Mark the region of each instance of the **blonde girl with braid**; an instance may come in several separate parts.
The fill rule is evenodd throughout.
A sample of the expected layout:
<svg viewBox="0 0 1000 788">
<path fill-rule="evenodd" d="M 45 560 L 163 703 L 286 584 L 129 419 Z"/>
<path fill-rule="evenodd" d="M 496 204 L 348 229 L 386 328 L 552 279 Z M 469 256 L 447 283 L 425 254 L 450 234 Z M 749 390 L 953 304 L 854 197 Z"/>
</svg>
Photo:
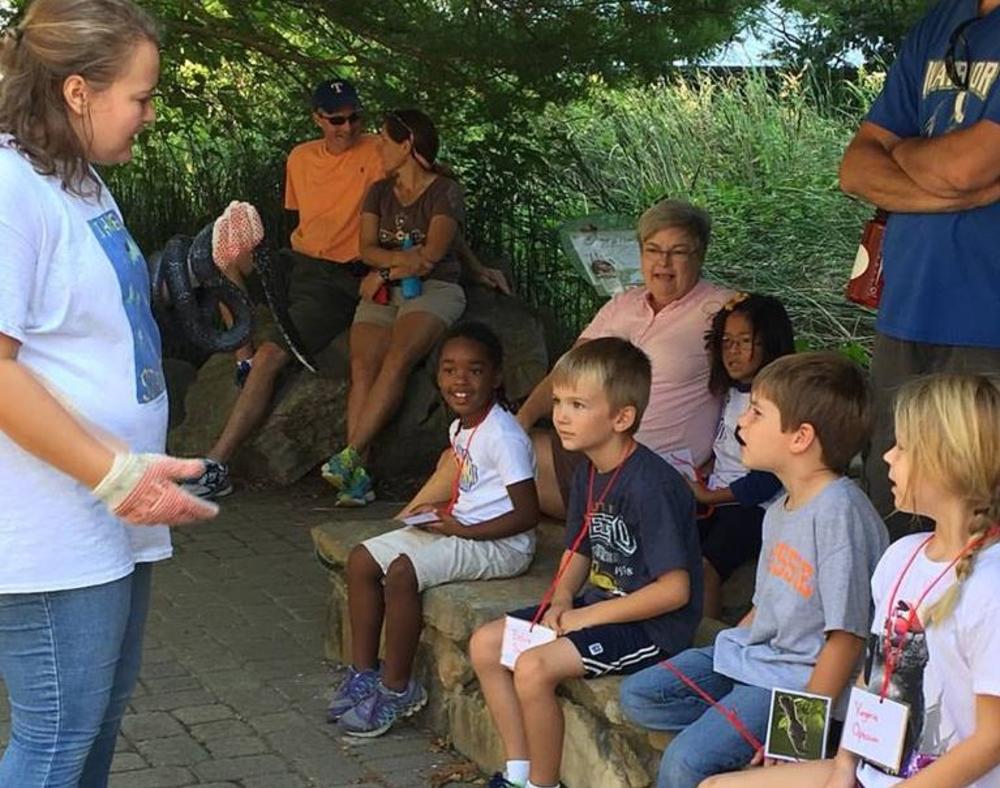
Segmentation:
<svg viewBox="0 0 1000 788">
<path fill-rule="evenodd" d="M 716 777 L 701 783 L 712 788 L 840 788 L 902 786 L 909 788 L 1000 788 L 1000 524 L 1000 377 L 947 374 L 916 379 L 900 389 L 895 410 L 896 444 L 885 455 L 897 510 L 933 519 L 935 531 L 909 535 L 892 544 L 879 562 L 872 579 L 874 614 L 865 667 L 857 684 L 871 693 L 909 706 L 897 775 L 842 748 L 834 759 Z"/>
</svg>

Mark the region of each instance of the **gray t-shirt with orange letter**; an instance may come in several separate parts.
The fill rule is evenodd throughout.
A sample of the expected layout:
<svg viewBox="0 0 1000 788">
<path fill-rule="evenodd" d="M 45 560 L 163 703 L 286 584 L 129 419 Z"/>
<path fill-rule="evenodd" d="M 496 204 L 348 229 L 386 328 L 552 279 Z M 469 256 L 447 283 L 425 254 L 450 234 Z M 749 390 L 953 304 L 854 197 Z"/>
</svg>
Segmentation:
<svg viewBox="0 0 1000 788">
<path fill-rule="evenodd" d="M 754 600 L 755 614 L 751 625 L 722 631 L 715 642 L 714 670 L 740 682 L 766 688 L 804 689 L 830 632 L 841 630 L 866 640 L 870 627 L 871 606 L 870 577 L 888 542 L 885 526 L 867 497 L 849 478 L 835 479 L 796 511 L 786 511 L 784 495 L 767 509 L 763 525 L 763 544 L 757 572 Z M 846 692 L 834 707 L 834 716 L 841 718 Z"/>
</svg>

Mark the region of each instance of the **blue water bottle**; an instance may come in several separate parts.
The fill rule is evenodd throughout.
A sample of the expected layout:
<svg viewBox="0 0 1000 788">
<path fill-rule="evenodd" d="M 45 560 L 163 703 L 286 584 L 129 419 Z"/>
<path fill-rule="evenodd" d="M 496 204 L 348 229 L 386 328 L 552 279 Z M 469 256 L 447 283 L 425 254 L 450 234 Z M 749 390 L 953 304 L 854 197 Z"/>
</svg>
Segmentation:
<svg viewBox="0 0 1000 788">
<path fill-rule="evenodd" d="M 414 276 L 404 277 L 400 282 L 402 297 L 407 300 L 419 297 L 422 293 L 422 282 L 420 277 Z M 411 236 L 407 234 L 403 241 L 401 248 L 405 250 L 412 248 L 414 244 Z"/>
</svg>

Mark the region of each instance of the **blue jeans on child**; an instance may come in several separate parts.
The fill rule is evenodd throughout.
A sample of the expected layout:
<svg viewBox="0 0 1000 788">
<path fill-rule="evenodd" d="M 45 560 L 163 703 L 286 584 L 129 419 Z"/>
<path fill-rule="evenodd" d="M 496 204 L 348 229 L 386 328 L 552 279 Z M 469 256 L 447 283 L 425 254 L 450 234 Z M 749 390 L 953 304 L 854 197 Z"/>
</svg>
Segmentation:
<svg viewBox="0 0 1000 788">
<path fill-rule="evenodd" d="M 733 727 L 730 722 L 664 666 L 658 664 L 625 678 L 621 688 L 621 705 L 626 716 L 639 725 L 656 730 L 680 732 L 669 744 L 662 757 L 657 784 L 658 788 L 696 788 L 701 781 L 712 775 L 735 770 L 747 764 L 753 756 L 753 748 Z M 770 690 L 743 684 L 715 672 L 713 668 L 713 647 L 686 650 L 669 661 L 712 698 L 734 712 L 750 732 L 761 742 L 765 740 L 771 695 Z"/>
<path fill-rule="evenodd" d="M 0 763 L 0 785 L 21 788 L 106 788 L 121 719 L 139 674 L 144 626 L 149 602 L 151 564 L 137 564 L 132 575 L 101 585 L 64 591 L 0 595 L 0 674 L 6 683 L 11 709 L 11 736 Z"/>
</svg>

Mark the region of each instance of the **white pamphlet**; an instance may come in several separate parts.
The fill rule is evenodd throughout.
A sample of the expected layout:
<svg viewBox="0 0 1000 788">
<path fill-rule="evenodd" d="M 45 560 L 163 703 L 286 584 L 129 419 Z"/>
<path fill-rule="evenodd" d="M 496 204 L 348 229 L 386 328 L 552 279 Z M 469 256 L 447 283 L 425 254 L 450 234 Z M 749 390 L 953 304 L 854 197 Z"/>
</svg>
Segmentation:
<svg viewBox="0 0 1000 788">
<path fill-rule="evenodd" d="M 521 653 L 528 649 L 554 641 L 557 636 L 553 630 L 540 624 L 533 625 L 528 621 L 506 616 L 504 627 L 501 652 L 501 664 L 513 671 L 517 660 Z"/>
<path fill-rule="evenodd" d="M 401 520 L 405 525 L 419 527 L 431 523 L 440 522 L 440 517 L 435 511 L 427 511 L 409 515 Z"/>
</svg>

